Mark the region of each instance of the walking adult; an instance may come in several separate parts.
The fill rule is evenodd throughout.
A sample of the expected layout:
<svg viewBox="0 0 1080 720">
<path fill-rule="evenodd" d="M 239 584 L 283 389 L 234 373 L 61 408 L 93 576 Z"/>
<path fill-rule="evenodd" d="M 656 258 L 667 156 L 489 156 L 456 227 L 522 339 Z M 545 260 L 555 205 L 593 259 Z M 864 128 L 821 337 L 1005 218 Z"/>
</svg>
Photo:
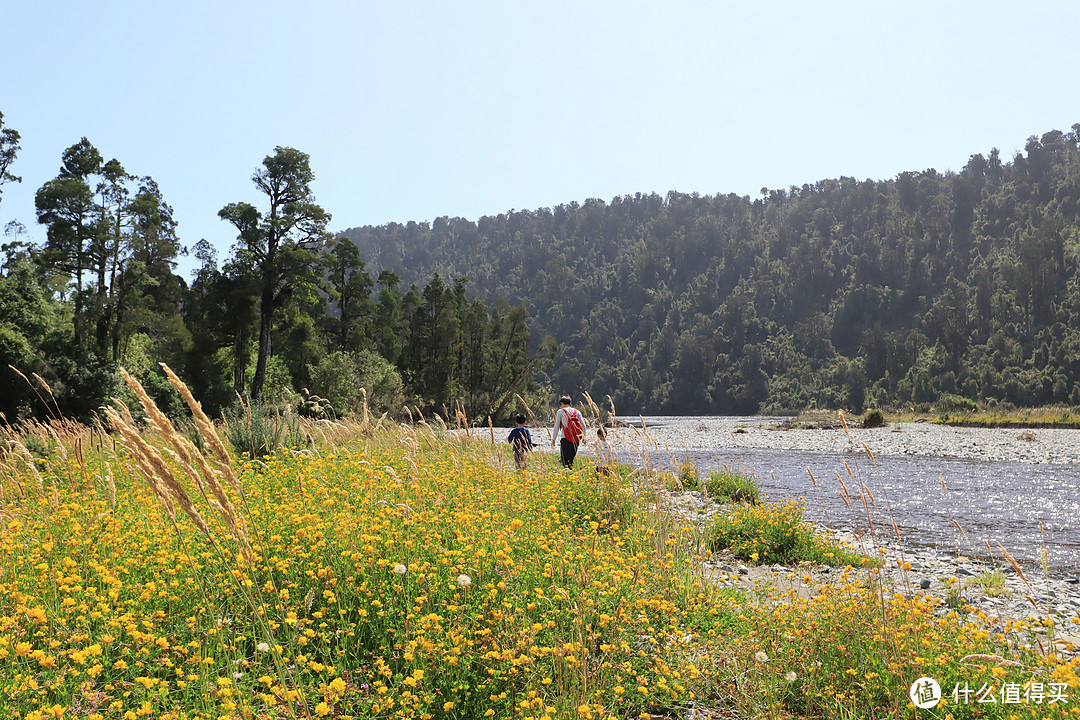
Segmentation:
<svg viewBox="0 0 1080 720">
<path fill-rule="evenodd" d="M 572 400 L 569 396 L 565 395 L 560 398 L 560 407 L 555 416 L 555 426 L 552 438 L 552 445 L 553 449 L 557 440 L 560 444 L 560 458 L 564 468 L 571 469 L 584 433 L 584 423 L 579 411 L 572 407 Z"/>
</svg>

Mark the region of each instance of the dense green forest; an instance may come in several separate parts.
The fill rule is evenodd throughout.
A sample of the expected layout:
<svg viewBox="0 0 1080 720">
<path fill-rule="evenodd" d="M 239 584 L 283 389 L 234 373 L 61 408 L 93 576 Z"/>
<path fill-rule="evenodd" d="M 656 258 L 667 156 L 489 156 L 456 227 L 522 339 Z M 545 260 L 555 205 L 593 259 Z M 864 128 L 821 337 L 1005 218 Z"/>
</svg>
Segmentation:
<svg viewBox="0 0 1080 720">
<path fill-rule="evenodd" d="M 594 397 L 613 396 L 620 412 L 737 414 L 821 407 L 892 407 L 966 399 L 994 405 L 1080 404 L 1080 146 L 1080 123 L 1068 133 L 1056 131 L 1029 138 L 1023 151 L 1005 163 L 996 149 L 973 156 L 959 172 L 905 172 L 890 180 L 830 179 L 787 189 L 762 189 L 760 197 L 639 194 L 469 220 L 455 218 L 346 230 L 371 268 L 394 270 L 407 282 L 437 271 L 447 276 L 467 272 L 473 292 L 484 298 L 507 297 L 526 304 L 538 334 L 555 336 L 561 348 L 550 382 L 556 390 L 588 390 Z"/>
<path fill-rule="evenodd" d="M 122 366 L 138 378 L 167 412 L 181 403 L 157 366 L 164 361 L 184 379 L 211 413 L 227 411 L 243 398 L 265 408 L 334 416 L 358 411 L 366 400 L 373 411 L 401 415 L 406 407 L 449 414 L 460 409 L 473 419 L 503 416 L 517 407 L 515 396 L 537 394 L 535 375 L 550 370 L 555 348 L 551 340 L 532 339 L 525 306 L 468 298 L 465 275 L 430 275 L 405 287 L 392 271 L 369 274 L 355 245 L 325 231 L 331 215 L 315 202 L 309 187 L 314 176 L 307 155 L 293 148 L 276 148 L 251 178 L 266 200 L 261 208 L 247 203 L 226 203 L 218 215 L 235 228 L 237 241 L 220 266 L 214 248 L 202 240 L 191 249 L 200 264 L 190 285 L 174 271 L 183 248 L 171 210 L 151 176 L 134 176 L 116 159 L 106 161 L 86 137 L 63 152 L 60 172 L 35 192 L 37 220 L 46 230 L 46 241 L 39 245 L 28 242 L 21 224 L 8 223 L 0 273 L 0 410 L 3 419 L 66 417 L 88 421 L 109 398 L 128 396 L 117 372 Z M 21 180 L 14 174 L 21 137 L 0 118 L 0 185 Z"/>
<path fill-rule="evenodd" d="M 544 404 L 551 393 L 587 391 L 596 399 L 612 396 L 620 413 L 740 414 L 822 407 L 896 407 L 948 401 L 1024 406 L 1080 402 L 1080 125 L 1028 139 L 1024 151 L 1004 162 L 996 149 L 973 156 L 959 172 L 905 172 L 890 180 L 831 179 L 788 189 L 761 189 L 760 197 L 639 194 L 469 220 L 449 218 L 327 232 L 330 215 L 311 197 L 308 155 L 291 148 L 275 148 L 251 178 L 265 199 L 261 206 L 223 201 L 220 218 L 236 228 L 236 242 L 224 260 L 203 240 L 191 249 L 200 264 L 189 284 L 174 271 L 183 247 L 170 208 L 152 177 L 131 175 L 117 159 L 106 161 L 85 138 L 62 153 L 60 173 L 37 190 L 37 220 L 47 233 L 44 244 L 29 243 L 17 222 L 8 224 L 0 272 L 0 410 L 8 420 L 56 413 L 87 419 L 110 395 L 123 395 L 116 369 L 123 364 L 169 408 L 176 400 L 156 369 L 162 360 L 178 371 L 212 412 L 229 408 L 238 396 L 344 413 L 357 410 L 365 394 L 376 409 L 398 412 L 406 405 L 445 412 L 459 406 L 472 417 L 505 417 L 520 394 Z M 15 181 L 20 136 L 0 117 L 0 186 Z M 55 407 L 34 374 L 46 382 L 60 408 Z"/>
</svg>

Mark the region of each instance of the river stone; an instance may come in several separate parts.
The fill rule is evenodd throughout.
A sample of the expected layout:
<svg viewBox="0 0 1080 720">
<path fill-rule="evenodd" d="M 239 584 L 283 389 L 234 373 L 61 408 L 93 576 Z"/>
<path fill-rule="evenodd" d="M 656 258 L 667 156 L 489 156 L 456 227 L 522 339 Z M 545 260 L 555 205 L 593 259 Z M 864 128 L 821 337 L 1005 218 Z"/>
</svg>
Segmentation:
<svg viewBox="0 0 1080 720">
<path fill-rule="evenodd" d="M 1063 646 L 1067 644 L 1073 646 L 1072 650 L 1080 650 L 1080 637 L 1072 635 L 1062 634 L 1058 634 L 1055 639 L 1055 645 L 1061 645 Z"/>
</svg>

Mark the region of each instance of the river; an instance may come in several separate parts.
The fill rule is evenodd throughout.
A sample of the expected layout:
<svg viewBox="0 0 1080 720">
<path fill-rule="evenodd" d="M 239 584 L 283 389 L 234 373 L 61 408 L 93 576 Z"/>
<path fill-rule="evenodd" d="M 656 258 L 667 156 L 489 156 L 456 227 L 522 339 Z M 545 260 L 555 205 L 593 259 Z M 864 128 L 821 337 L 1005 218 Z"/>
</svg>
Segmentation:
<svg viewBox="0 0 1080 720">
<path fill-rule="evenodd" d="M 793 450 L 722 448 L 714 450 L 684 449 L 669 443 L 674 461 L 692 460 L 702 476 L 723 467 L 740 470 L 754 476 L 769 501 L 803 498 L 805 518 L 835 527 L 858 528 L 867 533 L 872 521 L 877 536 L 896 540 L 893 519 L 904 545 L 935 548 L 978 558 L 988 556 L 987 543 L 1002 564 L 998 543 L 1012 554 L 1026 570 L 1039 568 L 1044 550 L 1053 576 L 1080 575 L 1080 464 L 1041 464 L 932 457 L 881 456 L 872 459 L 864 452 L 833 454 Z M 674 418 L 644 418 L 647 425 L 678 421 Z M 846 486 L 851 508 L 845 502 L 840 476 Z"/>
</svg>

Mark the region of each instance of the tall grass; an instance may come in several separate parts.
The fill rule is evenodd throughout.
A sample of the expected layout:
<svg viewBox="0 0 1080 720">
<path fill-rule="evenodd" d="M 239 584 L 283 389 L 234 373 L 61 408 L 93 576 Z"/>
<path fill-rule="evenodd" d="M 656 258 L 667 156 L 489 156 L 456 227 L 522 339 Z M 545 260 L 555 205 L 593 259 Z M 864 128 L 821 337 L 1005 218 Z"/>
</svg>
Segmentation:
<svg viewBox="0 0 1080 720">
<path fill-rule="evenodd" d="M 224 416 L 225 433 L 234 449 L 253 460 L 269 455 L 283 447 L 300 447 L 308 444 L 308 439 L 301 428 L 300 416 L 289 407 L 265 406 L 259 403 L 238 398 L 237 403 L 226 409 Z"/>
</svg>

